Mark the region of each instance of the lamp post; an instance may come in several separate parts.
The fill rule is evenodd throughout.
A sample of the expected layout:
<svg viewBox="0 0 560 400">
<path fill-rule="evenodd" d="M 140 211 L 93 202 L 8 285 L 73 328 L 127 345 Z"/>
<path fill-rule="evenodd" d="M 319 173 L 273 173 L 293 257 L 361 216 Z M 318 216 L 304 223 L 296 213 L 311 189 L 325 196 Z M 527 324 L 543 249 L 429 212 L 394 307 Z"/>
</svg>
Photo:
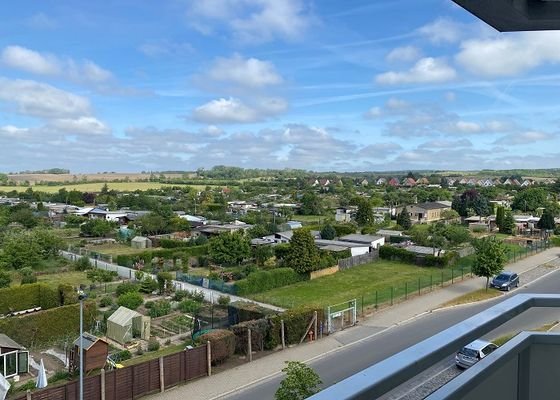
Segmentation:
<svg viewBox="0 0 560 400">
<path fill-rule="evenodd" d="M 81 289 L 78 293 L 78 297 L 80 304 L 80 328 L 79 326 L 80 334 L 80 345 L 79 366 L 79 400 L 83 400 L 83 341 L 83 303 L 87 296 Z"/>
</svg>

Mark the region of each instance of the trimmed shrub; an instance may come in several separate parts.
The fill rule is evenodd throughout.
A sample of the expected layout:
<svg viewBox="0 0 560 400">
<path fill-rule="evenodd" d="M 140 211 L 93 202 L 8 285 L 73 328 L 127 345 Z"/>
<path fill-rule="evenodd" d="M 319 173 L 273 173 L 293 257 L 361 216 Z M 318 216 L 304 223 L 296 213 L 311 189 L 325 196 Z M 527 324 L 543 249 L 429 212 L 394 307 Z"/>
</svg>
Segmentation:
<svg viewBox="0 0 560 400">
<path fill-rule="evenodd" d="M 37 282 L 37 276 L 35 275 L 33 270 L 29 267 L 25 267 L 20 270 L 19 273 L 21 277 L 21 285 L 28 284 L 32 284 Z"/>
<path fill-rule="evenodd" d="M 244 295 L 262 292 L 268 290 L 275 288 L 290 285 L 306 279 L 291 268 L 277 268 L 269 271 L 258 271 L 251 274 L 245 279 L 240 280 L 235 283 L 236 293 L 242 296 Z"/>
<path fill-rule="evenodd" d="M 138 292 L 140 288 L 141 287 L 137 284 L 132 282 L 124 282 L 120 284 L 119 284 L 116 289 L 116 293 L 117 297 L 122 295 L 123 294 L 133 292 Z"/>
<path fill-rule="evenodd" d="M 382 245 L 379 250 L 379 254 L 380 258 L 384 259 L 395 260 L 399 260 L 403 262 L 411 263 L 415 263 L 416 259 L 416 254 L 407 250 L 400 248 L 386 245 Z"/>
<path fill-rule="evenodd" d="M 158 340 L 154 338 L 150 338 L 148 342 L 147 350 L 150 351 L 155 351 L 159 350 L 160 346 L 160 344 Z"/>
<path fill-rule="evenodd" d="M 74 304 L 78 302 L 78 294 L 77 292 L 72 285 L 68 284 L 60 284 L 58 288 L 60 299 L 60 303 L 61 305 L 65 305 Z"/>
<path fill-rule="evenodd" d="M 228 318 L 231 326 L 246 321 L 255 320 L 260 319 L 267 315 L 269 315 L 272 311 L 263 307 L 262 307 L 257 304 L 250 302 L 237 301 L 229 304 L 228 307 Z"/>
<path fill-rule="evenodd" d="M 6 318 L 0 320 L 0 331 L 22 345 L 28 347 L 47 345 L 62 337 L 74 336 L 79 334 L 79 304 L 73 304 L 39 312 L 15 317 Z M 95 320 L 97 313 L 97 308 L 95 302 L 87 300 L 84 304 L 84 326 L 92 326 Z"/>
<path fill-rule="evenodd" d="M 128 350 L 122 350 L 112 355 L 111 358 L 116 362 L 121 362 L 129 359 L 132 358 L 132 355 L 130 351 Z"/>
<path fill-rule="evenodd" d="M 199 311 L 201 307 L 201 303 L 195 301 L 191 299 L 184 299 L 178 304 L 178 308 L 181 312 L 186 313 L 195 314 Z"/>
<path fill-rule="evenodd" d="M 303 336 L 308 325 L 312 318 L 315 310 L 317 312 L 318 326 L 324 325 L 324 313 L 322 309 L 317 310 L 313 308 L 299 308 L 289 310 L 281 314 L 272 316 L 269 317 L 270 331 L 268 335 L 265 339 L 265 348 L 273 348 L 281 343 L 281 320 L 284 320 L 285 334 L 285 338 L 286 344 L 298 344 Z"/>
<path fill-rule="evenodd" d="M 114 303 L 114 301 L 112 297 L 110 296 L 104 296 L 100 301 L 100 306 L 103 307 L 108 307 L 113 305 Z"/>
<path fill-rule="evenodd" d="M 211 346 L 211 361 L 214 365 L 222 362 L 233 355 L 235 351 L 236 342 L 234 333 L 228 330 L 217 329 L 200 336 L 198 340 L 203 344 L 210 340 Z"/>
<path fill-rule="evenodd" d="M 44 284 L 38 283 L 0 289 L 0 314 L 5 314 L 11 311 L 19 311 L 40 306 L 43 309 L 48 309 L 60 306 L 61 305 L 59 297 L 58 290 L 52 288 Z"/>
<path fill-rule="evenodd" d="M 218 304 L 223 306 L 227 306 L 230 302 L 231 300 L 230 296 L 224 295 L 220 295 L 218 299 Z"/>
<path fill-rule="evenodd" d="M 176 301 L 181 301 L 186 297 L 187 297 L 188 292 L 185 290 L 176 290 L 174 294 L 173 300 Z"/>
<path fill-rule="evenodd" d="M 153 304 L 151 308 L 149 309 L 149 313 L 150 317 L 154 318 L 163 316 L 169 314 L 171 311 L 171 305 L 169 301 L 167 300 L 156 300 Z"/>
<path fill-rule="evenodd" d="M 260 351 L 267 349 L 265 339 L 269 336 L 271 327 L 268 319 L 264 318 L 256 320 L 243 322 L 239 324 L 230 327 L 236 338 L 236 345 L 235 352 L 238 354 L 247 354 L 248 348 L 248 329 L 251 328 L 251 342 L 253 350 Z"/>
<path fill-rule="evenodd" d="M 119 306 L 123 306 L 132 310 L 136 310 L 139 306 L 143 304 L 143 299 L 142 295 L 137 292 L 128 292 L 118 297 L 117 303 Z"/>
<path fill-rule="evenodd" d="M 194 290 L 187 295 L 188 297 L 196 302 L 201 303 L 204 301 L 204 292 L 201 290 Z"/>
</svg>

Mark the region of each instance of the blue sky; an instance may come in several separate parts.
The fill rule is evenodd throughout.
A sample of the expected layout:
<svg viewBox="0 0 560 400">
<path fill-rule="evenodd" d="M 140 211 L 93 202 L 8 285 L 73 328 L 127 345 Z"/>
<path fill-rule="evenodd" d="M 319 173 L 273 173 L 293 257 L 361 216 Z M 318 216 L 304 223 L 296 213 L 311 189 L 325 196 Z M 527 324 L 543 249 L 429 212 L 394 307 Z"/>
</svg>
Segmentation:
<svg viewBox="0 0 560 400">
<path fill-rule="evenodd" d="M 559 148 L 557 95 L 560 84 L 560 32 L 497 33 L 449 0 L 314 0 L 227 0 L 138 2 L 130 0 L 85 2 L 23 0 L 4 4 L 0 19 L 0 172 L 60 167 L 76 172 L 166 170 L 192 170 L 220 165 L 265 168 L 297 168 L 320 171 L 370 171 L 424 169 L 454 170 L 558 167 Z"/>
</svg>

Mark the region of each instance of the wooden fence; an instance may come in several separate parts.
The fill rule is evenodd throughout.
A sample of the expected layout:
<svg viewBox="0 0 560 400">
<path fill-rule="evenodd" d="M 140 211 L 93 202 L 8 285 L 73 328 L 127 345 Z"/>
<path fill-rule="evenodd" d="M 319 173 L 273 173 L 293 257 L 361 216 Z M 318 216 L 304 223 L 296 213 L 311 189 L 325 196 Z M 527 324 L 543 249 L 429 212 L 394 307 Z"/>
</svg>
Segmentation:
<svg viewBox="0 0 560 400">
<path fill-rule="evenodd" d="M 374 250 L 365 254 L 338 260 L 338 265 L 341 271 L 347 269 L 360 265 L 375 261 L 379 258 L 379 250 Z"/>
<path fill-rule="evenodd" d="M 120 369 L 107 372 L 101 371 L 101 374 L 84 378 L 84 400 L 131 400 L 139 398 L 150 393 L 161 392 L 165 389 L 193 379 L 208 375 L 208 365 L 207 344 L 192 349 L 183 351 Z M 79 382 L 75 380 L 64 385 L 33 392 L 17 396 L 13 400 L 79 400 Z"/>
</svg>

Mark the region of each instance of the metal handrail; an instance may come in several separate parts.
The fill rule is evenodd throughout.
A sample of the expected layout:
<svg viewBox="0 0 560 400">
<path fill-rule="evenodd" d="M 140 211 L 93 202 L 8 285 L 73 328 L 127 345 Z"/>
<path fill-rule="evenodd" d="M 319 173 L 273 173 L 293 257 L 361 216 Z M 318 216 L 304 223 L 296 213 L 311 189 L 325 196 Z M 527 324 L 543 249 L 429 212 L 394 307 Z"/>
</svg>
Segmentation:
<svg viewBox="0 0 560 400">
<path fill-rule="evenodd" d="M 532 307 L 560 307 L 560 295 L 552 294 L 518 294 L 435 335 L 347 378 L 311 397 L 310 400 L 367 400 L 379 397 L 393 389 L 453 353 L 458 349 L 489 332 Z"/>
</svg>

